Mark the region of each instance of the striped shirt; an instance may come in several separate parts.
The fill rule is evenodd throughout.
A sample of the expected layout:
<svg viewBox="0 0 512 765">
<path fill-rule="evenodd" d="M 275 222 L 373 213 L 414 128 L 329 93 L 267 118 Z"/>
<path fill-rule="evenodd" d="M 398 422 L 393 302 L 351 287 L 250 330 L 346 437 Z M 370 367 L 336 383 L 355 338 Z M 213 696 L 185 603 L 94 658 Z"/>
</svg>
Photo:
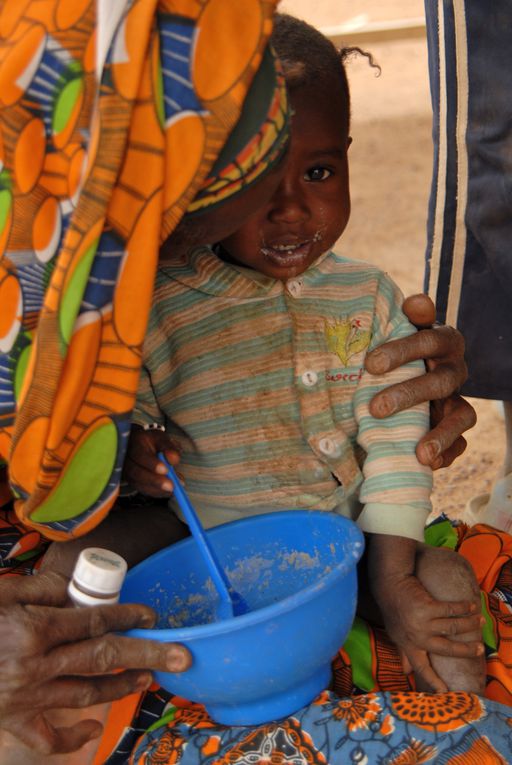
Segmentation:
<svg viewBox="0 0 512 765">
<path fill-rule="evenodd" d="M 404 337 L 414 331 L 400 309 L 402 297 L 389 277 L 373 266 L 327 252 L 299 277 L 283 282 L 222 262 L 207 248 L 201 248 L 159 270 L 144 348 L 143 367 L 133 422 L 143 425 L 154 421 L 164 425 L 182 455 L 180 467 L 188 492 L 206 526 L 265 511 L 300 508 L 335 510 L 356 519 L 364 531 L 423 539 L 423 526 L 430 510 L 431 472 L 417 462 L 414 448 L 428 426 L 428 407 L 420 406 L 378 421 L 369 414 L 369 401 L 383 387 L 423 373 L 423 363 L 411 363 L 383 376 L 370 376 L 363 368 L 365 353 L 389 339 Z"/>
</svg>

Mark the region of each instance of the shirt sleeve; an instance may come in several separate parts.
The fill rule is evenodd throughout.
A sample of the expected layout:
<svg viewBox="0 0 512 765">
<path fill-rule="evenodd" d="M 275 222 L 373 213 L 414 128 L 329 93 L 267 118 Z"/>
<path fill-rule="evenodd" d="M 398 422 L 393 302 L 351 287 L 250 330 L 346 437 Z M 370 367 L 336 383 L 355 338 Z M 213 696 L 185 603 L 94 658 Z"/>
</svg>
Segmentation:
<svg viewBox="0 0 512 765">
<path fill-rule="evenodd" d="M 364 532 L 397 535 L 424 541 L 423 531 L 427 517 L 431 511 L 432 471 L 418 462 L 415 453 L 416 444 L 429 428 L 429 403 L 416 406 L 380 420 L 371 416 L 368 404 L 377 392 L 389 386 L 421 375 L 425 370 L 423 361 L 409 363 L 384 375 L 372 375 L 364 371 L 354 398 L 354 408 L 358 429 L 357 441 L 366 454 L 363 466 L 363 482 L 360 488 L 359 498 L 364 507 L 358 519 L 358 523 Z M 389 278 L 383 274 L 377 297 L 370 350 L 389 340 L 402 338 L 416 331 L 407 320 L 401 309 L 403 298 L 399 290 Z"/>
</svg>

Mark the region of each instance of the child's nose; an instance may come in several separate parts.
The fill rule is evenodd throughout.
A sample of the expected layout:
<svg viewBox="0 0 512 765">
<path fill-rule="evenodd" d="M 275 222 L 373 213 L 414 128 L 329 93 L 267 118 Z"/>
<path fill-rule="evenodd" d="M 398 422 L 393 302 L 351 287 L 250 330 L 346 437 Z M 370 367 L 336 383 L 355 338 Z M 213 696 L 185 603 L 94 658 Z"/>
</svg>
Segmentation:
<svg viewBox="0 0 512 765">
<path fill-rule="evenodd" d="M 273 197 L 270 203 L 269 218 L 272 222 L 281 222 L 294 223 L 306 220 L 309 216 L 309 209 L 305 196 L 298 185 L 283 181 L 278 188 Z"/>
</svg>

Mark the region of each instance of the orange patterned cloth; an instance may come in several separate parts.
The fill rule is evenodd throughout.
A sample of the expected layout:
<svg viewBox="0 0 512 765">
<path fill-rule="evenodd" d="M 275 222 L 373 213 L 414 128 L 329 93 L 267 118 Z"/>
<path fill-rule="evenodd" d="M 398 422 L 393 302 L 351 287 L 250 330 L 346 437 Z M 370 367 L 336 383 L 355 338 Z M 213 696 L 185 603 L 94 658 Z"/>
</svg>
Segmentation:
<svg viewBox="0 0 512 765">
<path fill-rule="evenodd" d="M 271 55 L 267 49 L 275 0 L 57 0 L 4 0 L 0 9 L 0 460 L 7 464 L 18 518 L 50 539 L 61 540 L 86 533 L 103 519 L 117 497 L 159 249 L 195 198 L 199 209 L 239 191 L 272 164 L 283 145 L 287 118 L 285 87 L 274 71 L 267 121 L 254 129 L 240 156 L 226 158 L 226 166 L 208 174 L 240 116 L 251 82 Z M 0 501 L 7 499 L 5 476 Z"/>
</svg>

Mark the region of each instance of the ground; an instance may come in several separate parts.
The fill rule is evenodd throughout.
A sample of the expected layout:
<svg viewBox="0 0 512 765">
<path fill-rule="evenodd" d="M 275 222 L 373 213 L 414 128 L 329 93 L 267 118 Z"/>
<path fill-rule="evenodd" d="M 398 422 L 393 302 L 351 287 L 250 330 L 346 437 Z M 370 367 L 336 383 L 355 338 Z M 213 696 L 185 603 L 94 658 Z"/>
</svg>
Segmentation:
<svg viewBox="0 0 512 765">
<path fill-rule="evenodd" d="M 378 78 L 363 57 L 348 64 L 352 95 L 352 135 L 354 140 L 350 150 L 352 205 L 351 221 L 336 249 L 348 256 L 376 263 L 392 276 L 406 295 L 422 291 L 426 232 L 426 215 L 432 168 L 431 111 L 428 78 L 426 39 L 382 43 L 358 44 L 371 51 L 383 70 Z M 478 425 L 467 434 L 468 450 L 451 468 L 435 472 L 434 513 L 445 512 L 454 517 L 461 517 L 469 497 L 488 491 L 499 468 L 504 446 L 504 438 L 500 410 L 496 402 L 468 399 L 477 411 Z M 423 0 L 287 0 L 283 0 L 279 9 L 295 14 L 319 27 L 329 27 L 350 22 L 362 23 L 423 17 Z"/>
</svg>

